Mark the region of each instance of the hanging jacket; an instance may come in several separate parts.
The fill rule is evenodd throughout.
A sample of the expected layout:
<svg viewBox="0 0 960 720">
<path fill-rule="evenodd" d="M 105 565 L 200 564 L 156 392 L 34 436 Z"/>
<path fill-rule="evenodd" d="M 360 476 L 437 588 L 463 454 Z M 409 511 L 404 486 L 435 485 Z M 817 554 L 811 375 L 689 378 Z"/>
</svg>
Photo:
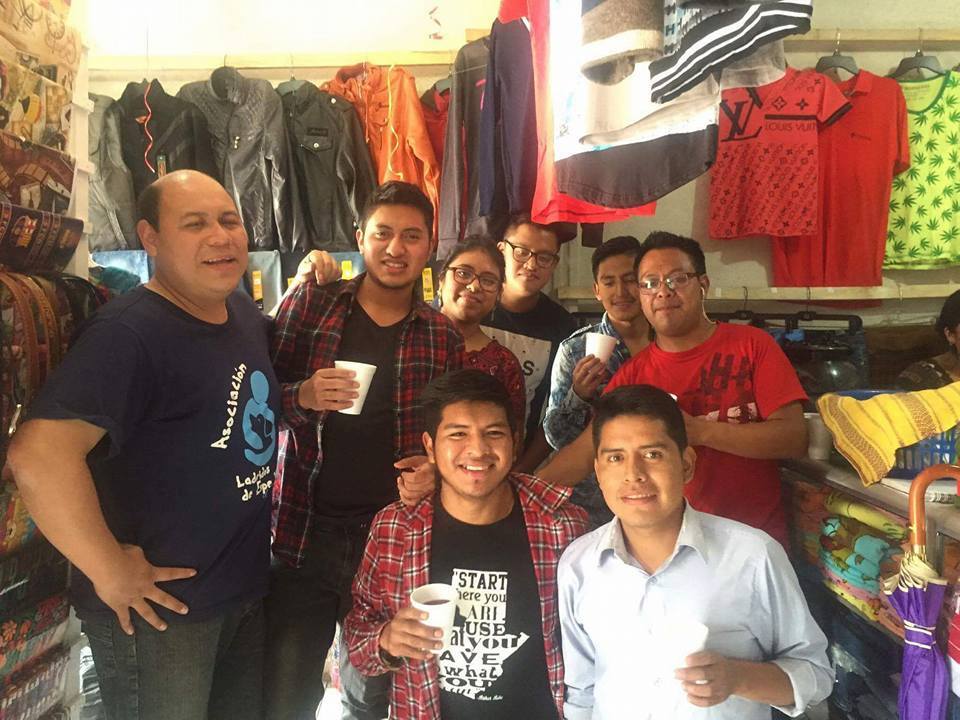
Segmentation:
<svg viewBox="0 0 960 720">
<path fill-rule="evenodd" d="M 139 248 L 140 244 L 135 231 L 136 213 L 132 174 L 123 159 L 119 123 L 121 113 L 107 111 L 117 102 L 108 96 L 90 94 L 89 98 L 94 102 L 94 110 L 89 119 L 89 160 L 97 167 L 89 183 L 89 246 L 91 251 L 131 249 Z"/>
<path fill-rule="evenodd" d="M 370 155 L 354 107 L 345 99 L 320 90 L 305 81 L 294 91 L 281 94 L 286 126 L 292 149 L 292 161 L 297 180 L 296 209 L 302 216 L 307 244 L 295 250 L 323 249 L 329 251 L 350 251 L 356 249 L 355 229 L 361 212 L 376 183 Z"/>
<path fill-rule="evenodd" d="M 135 197 L 160 176 L 182 169 L 193 169 L 216 176 L 206 121 L 196 107 L 165 92 L 159 81 L 153 80 L 149 82 L 129 83 L 118 101 L 106 110 L 104 122 L 118 123 L 123 160 L 131 172 Z"/>
<path fill-rule="evenodd" d="M 537 131 L 533 68 L 530 34 L 523 19 L 505 23 L 495 20 L 490 35 L 490 52 L 481 118 L 480 143 L 480 212 L 487 217 L 490 227 L 505 228 L 505 219 L 511 215 L 530 214 L 537 177 Z"/>
<path fill-rule="evenodd" d="M 448 115 L 450 96 L 450 89 L 437 90 L 438 82 L 421 95 L 420 100 L 426 126 L 438 165 L 442 167 L 444 152 L 445 135 Z"/>
<path fill-rule="evenodd" d="M 354 106 L 358 114 L 373 161 L 379 184 L 395 179 L 414 184 L 422 189 L 434 206 L 435 216 L 434 231 L 437 227 L 439 170 L 426 127 L 413 76 L 400 67 L 393 67 L 387 70 L 366 63 L 341 69 L 332 80 L 322 86 L 323 90 L 347 98 Z"/>
<path fill-rule="evenodd" d="M 444 259 L 456 243 L 469 235 L 487 235 L 487 223 L 480 213 L 480 141 L 481 107 L 483 100 L 489 54 L 489 38 L 485 37 L 467 44 L 459 50 L 455 59 L 447 125 L 443 166 L 441 175 L 438 259 Z"/>
<path fill-rule="evenodd" d="M 217 175 L 240 209 L 251 249 L 275 249 L 288 250 L 307 241 L 301 235 L 303 228 L 294 211 L 295 181 L 290 159 L 290 148 L 284 123 L 282 101 L 267 80 L 245 78 L 234 68 L 222 67 L 213 71 L 209 80 L 190 83 L 182 87 L 177 96 L 196 105 L 206 118 L 210 131 Z"/>
</svg>

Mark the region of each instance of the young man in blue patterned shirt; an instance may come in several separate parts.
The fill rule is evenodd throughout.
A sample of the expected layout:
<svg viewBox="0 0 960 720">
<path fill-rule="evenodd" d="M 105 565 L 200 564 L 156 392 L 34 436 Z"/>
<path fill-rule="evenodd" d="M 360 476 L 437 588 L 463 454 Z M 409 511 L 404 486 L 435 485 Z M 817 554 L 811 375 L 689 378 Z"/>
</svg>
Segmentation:
<svg viewBox="0 0 960 720">
<path fill-rule="evenodd" d="M 546 439 L 554 449 L 560 449 L 576 439 L 589 424 L 591 417 L 591 402 L 601 394 L 606 384 L 619 367 L 649 343 L 650 330 L 640 304 L 634 262 L 640 246 L 638 239 L 631 236 L 619 236 L 609 240 L 595 250 L 592 256 L 595 296 L 605 310 L 599 323 L 579 329 L 561 343 L 553 365 L 549 401 L 544 422 Z M 572 501 L 588 510 L 592 529 L 608 521 L 612 518 L 593 475 L 575 487 Z M 603 333 L 617 339 L 617 344 L 607 363 L 585 353 L 587 333 Z"/>
</svg>

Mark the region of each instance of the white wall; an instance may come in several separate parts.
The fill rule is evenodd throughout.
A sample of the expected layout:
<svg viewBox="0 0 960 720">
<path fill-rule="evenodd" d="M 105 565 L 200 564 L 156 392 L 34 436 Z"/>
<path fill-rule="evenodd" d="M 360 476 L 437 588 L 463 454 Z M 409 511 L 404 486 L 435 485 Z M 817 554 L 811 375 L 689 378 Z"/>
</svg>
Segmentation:
<svg viewBox="0 0 960 720">
<path fill-rule="evenodd" d="M 224 56 L 263 54 L 278 56 L 324 52 L 454 50 L 464 43 L 466 29 L 488 27 L 495 16 L 499 0 L 282 0 L 167 0 L 163 5 L 137 0 L 89 0 L 91 67 L 108 65 L 116 69 L 91 71 L 91 91 L 118 97 L 127 82 L 146 74 L 160 78 L 168 92 L 175 93 L 182 83 L 206 77 Z M 704 176 L 660 200 L 656 217 L 635 219 L 606 226 L 605 235 L 633 234 L 642 237 L 656 228 L 692 236 L 703 243 L 715 286 L 766 286 L 770 280 L 769 242 L 763 239 L 713 243 L 706 231 L 709 193 L 708 177 Z M 837 27 L 848 29 L 960 28 L 960 0 L 815 0 L 814 27 L 831 30 Z M 939 310 L 939 301 L 893 301 L 878 310 L 867 311 L 868 321 L 925 321 Z M 572 242 L 565 250 L 565 261 L 557 270 L 556 285 L 582 286 L 590 285 L 589 251 Z M 885 75 L 910 48 L 879 50 L 850 49 L 861 67 Z M 960 279 L 960 269 L 936 271 L 898 271 L 885 274 L 886 283 L 934 283 Z M 447 72 L 446 65 L 413 67 L 421 91 Z M 298 68 L 296 76 L 316 81 L 328 80 L 337 68 Z M 290 77 L 289 69 L 245 70 L 247 75 L 279 82 Z M 789 62 L 798 67 L 812 66 L 821 52 L 789 53 Z M 936 52 L 944 66 L 960 63 L 960 46 Z M 433 6 L 442 25 L 438 28 L 428 14 Z M 189 70 L 164 69 L 161 65 L 191 67 L 190 57 L 196 60 Z M 431 39 L 429 35 L 439 28 L 442 38 Z"/>
</svg>

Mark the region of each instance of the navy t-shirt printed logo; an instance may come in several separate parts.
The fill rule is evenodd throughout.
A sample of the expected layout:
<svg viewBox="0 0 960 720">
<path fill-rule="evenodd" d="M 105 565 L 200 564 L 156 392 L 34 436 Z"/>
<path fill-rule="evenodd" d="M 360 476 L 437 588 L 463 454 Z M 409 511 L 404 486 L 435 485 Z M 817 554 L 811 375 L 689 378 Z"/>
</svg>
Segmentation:
<svg viewBox="0 0 960 720">
<path fill-rule="evenodd" d="M 263 465 L 272 458 L 276 443 L 276 431 L 275 414 L 268 404 L 269 396 L 269 384 L 265 375 L 260 371 L 256 371 L 250 376 L 251 396 L 244 409 L 242 423 L 245 441 L 249 447 L 243 452 L 247 460 L 256 465 Z"/>
<path fill-rule="evenodd" d="M 250 396 L 243 408 L 240 419 L 245 446 L 244 457 L 258 468 L 246 477 L 235 476 L 236 488 L 243 491 L 240 499 L 245 503 L 255 496 L 265 495 L 273 485 L 271 462 L 275 451 L 277 434 L 275 413 L 269 406 L 270 383 L 264 373 L 258 370 L 249 376 Z M 226 450 L 236 423 L 241 391 L 248 367 L 242 363 L 235 368 L 226 405 L 227 418 L 220 437 L 209 447 Z"/>
</svg>

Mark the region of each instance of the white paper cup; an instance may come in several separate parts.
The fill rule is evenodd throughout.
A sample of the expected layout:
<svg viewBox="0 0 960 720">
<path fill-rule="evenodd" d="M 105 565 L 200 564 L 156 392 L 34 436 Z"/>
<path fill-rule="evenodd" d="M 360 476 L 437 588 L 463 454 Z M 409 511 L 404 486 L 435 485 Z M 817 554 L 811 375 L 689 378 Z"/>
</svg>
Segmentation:
<svg viewBox="0 0 960 720">
<path fill-rule="evenodd" d="M 807 424 L 809 438 L 808 449 L 808 457 L 812 459 L 824 461 L 829 460 L 833 444 L 833 437 L 829 430 L 818 413 L 804 413 Z"/>
<path fill-rule="evenodd" d="M 443 583 L 434 583 L 419 587 L 412 592 L 410 598 L 412 607 L 427 614 L 428 618 L 422 621 L 425 625 L 441 629 L 443 633 L 442 642 L 444 647 L 440 650 L 430 650 L 435 654 L 441 653 L 449 644 L 459 597 L 458 591 L 453 586 Z"/>
<path fill-rule="evenodd" d="M 690 655 L 700 652 L 705 649 L 709 631 L 706 625 L 695 620 L 675 618 L 677 619 L 666 619 L 657 627 L 655 646 L 662 661 L 660 665 L 660 675 L 672 678 L 675 670 L 685 667 L 685 659 Z"/>
<path fill-rule="evenodd" d="M 616 338 L 602 333 L 591 332 L 586 334 L 586 342 L 585 355 L 592 355 L 605 363 L 608 362 L 617 344 Z"/>
<path fill-rule="evenodd" d="M 356 373 L 355 381 L 361 386 L 357 389 L 358 396 L 350 407 L 337 411 L 345 414 L 360 415 L 373 377 L 378 367 L 373 365 L 351 361 L 335 360 L 335 368 L 351 370 Z"/>
</svg>

